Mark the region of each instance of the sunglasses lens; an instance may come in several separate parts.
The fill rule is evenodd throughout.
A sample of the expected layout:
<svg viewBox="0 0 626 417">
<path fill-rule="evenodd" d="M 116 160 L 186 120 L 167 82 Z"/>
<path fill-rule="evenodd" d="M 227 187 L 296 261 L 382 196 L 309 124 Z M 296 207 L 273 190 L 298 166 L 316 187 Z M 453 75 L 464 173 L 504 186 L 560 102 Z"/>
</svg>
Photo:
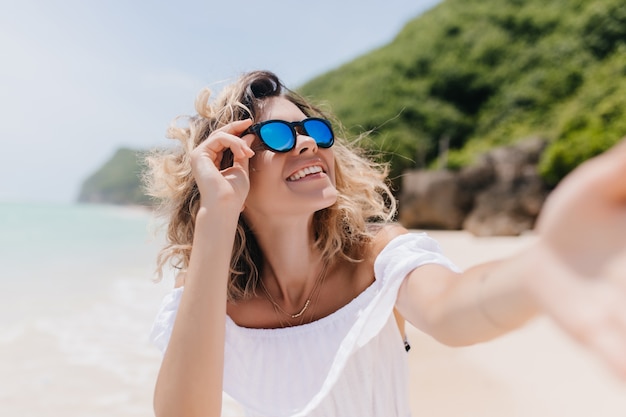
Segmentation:
<svg viewBox="0 0 626 417">
<path fill-rule="evenodd" d="M 318 146 L 322 148 L 328 148 L 332 146 L 334 142 L 334 135 L 329 122 L 323 119 L 311 118 L 300 122 L 295 122 L 291 123 L 279 120 L 270 121 L 260 124 L 255 131 L 268 148 L 276 152 L 287 152 L 294 148 L 296 141 L 295 129 L 291 126 L 301 126 L 304 134 L 314 139 Z"/>
<path fill-rule="evenodd" d="M 271 122 L 263 125 L 259 130 L 259 135 L 262 141 L 271 149 L 275 151 L 282 152 L 286 151 L 292 148 L 295 142 L 295 140 L 291 129 L 287 124 L 280 122 Z"/>
<path fill-rule="evenodd" d="M 316 142 L 318 146 L 324 148 L 328 148 L 332 146 L 334 141 L 334 137 L 333 132 L 330 126 L 325 121 L 318 119 L 308 119 L 303 122 L 303 126 L 308 136 L 312 137 Z"/>
</svg>

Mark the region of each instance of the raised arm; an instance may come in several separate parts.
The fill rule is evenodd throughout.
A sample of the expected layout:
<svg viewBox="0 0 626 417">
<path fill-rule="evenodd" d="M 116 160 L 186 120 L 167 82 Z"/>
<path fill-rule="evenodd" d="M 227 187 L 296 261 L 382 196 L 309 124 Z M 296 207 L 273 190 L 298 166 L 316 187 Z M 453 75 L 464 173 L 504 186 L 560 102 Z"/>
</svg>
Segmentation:
<svg viewBox="0 0 626 417">
<path fill-rule="evenodd" d="M 446 344 L 465 345 L 490 339 L 517 327 L 539 312 L 548 313 L 562 329 L 603 358 L 620 376 L 626 377 L 626 142 L 622 142 L 613 149 L 585 163 L 564 180 L 548 199 L 540 217 L 537 228 L 539 238 L 536 244 L 513 257 L 480 265 L 458 274 L 436 265 L 426 265 L 415 270 L 407 277 L 399 292 L 397 308 L 407 320 Z"/>
<path fill-rule="evenodd" d="M 214 132 L 193 151 L 191 161 L 193 174 L 200 193 L 200 207 L 196 217 L 193 243 L 190 260 L 184 279 L 185 288 L 181 300 L 171 337 L 160 368 L 154 395 L 154 407 L 156 417 L 219 416 L 221 412 L 227 286 L 231 255 L 239 216 L 249 189 L 248 160 L 253 154 L 248 144 L 237 136 L 250 125 L 250 120 L 232 123 Z M 234 165 L 220 172 L 219 167 L 225 149 L 230 149 L 234 155 Z"/>
</svg>

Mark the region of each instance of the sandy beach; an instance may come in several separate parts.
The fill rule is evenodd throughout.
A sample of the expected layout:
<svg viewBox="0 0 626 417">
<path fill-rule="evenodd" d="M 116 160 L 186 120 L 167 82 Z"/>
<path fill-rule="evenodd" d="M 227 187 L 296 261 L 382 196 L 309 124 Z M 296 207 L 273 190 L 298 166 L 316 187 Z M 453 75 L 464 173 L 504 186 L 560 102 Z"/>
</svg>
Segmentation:
<svg viewBox="0 0 626 417">
<path fill-rule="evenodd" d="M 92 417 L 101 416 L 135 417 L 152 415 L 152 391 L 161 356 L 148 342 L 148 333 L 162 297 L 171 286 L 171 278 L 158 285 L 151 282 L 156 246 L 152 242 L 140 250 L 124 251 L 130 255 L 121 262 L 117 253 L 106 259 L 86 259 L 82 268 L 71 270 L 75 277 L 52 296 L 49 289 L 37 291 L 38 286 L 27 286 L 23 300 L 17 291 L 11 296 L 3 295 L 0 347 L 0 414 L 4 416 Z M 411 399 L 414 416 L 443 417 L 538 417 L 623 417 L 626 413 L 626 386 L 617 382 L 596 359 L 570 341 L 546 319 L 537 319 L 522 329 L 493 342 L 468 348 L 454 349 L 443 346 L 412 328 L 408 328 L 412 348 L 409 354 L 411 370 Z M 465 232 L 429 232 L 440 243 L 445 253 L 463 269 L 478 262 L 511 254 L 533 241 L 533 235 L 511 238 L 475 238 Z M 47 280 L 59 283 L 69 271 L 66 266 L 57 268 L 49 265 Z M 88 275 L 98 287 L 78 285 Z M 93 265 L 108 265 L 108 271 L 94 270 Z M 139 244 L 130 238 L 126 244 L 130 248 Z"/>
<path fill-rule="evenodd" d="M 447 348 L 411 327 L 407 328 L 412 347 L 410 354 L 411 378 L 411 402 L 414 416 L 461 417 L 623 417 L 626 413 L 626 384 L 617 381 L 599 360 L 574 343 L 547 319 L 540 317 L 517 331 L 491 342 L 466 348 Z M 515 238 L 508 237 L 476 238 L 465 232 L 429 232 L 441 245 L 447 256 L 455 261 L 462 269 L 479 262 L 510 255 L 530 244 L 535 237 L 531 234 Z"/>
</svg>

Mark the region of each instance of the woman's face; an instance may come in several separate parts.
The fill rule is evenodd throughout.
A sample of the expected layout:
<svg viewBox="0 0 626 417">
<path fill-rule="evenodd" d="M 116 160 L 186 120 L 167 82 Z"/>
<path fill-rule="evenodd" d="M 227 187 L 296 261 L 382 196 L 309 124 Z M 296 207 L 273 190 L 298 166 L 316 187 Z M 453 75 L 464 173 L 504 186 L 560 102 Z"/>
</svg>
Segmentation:
<svg viewBox="0 0 626 417">
<path fill-rule="evenodd" d="M 245 203 L 244 215 L 250 218 L 262 218 L 269 219 L 275 216 L 282 219 L 286 217 L 313 213 L 334 204 L 337 198 L 337 191 L 335 187 L 334 156 L 332 148 L 319 148 L 313 138 L 299 133 L 296 138 L 295 148 L 285 153 L 276 153 L 263 147 L 259 139 L 255 139 L 252 145 L 255 155 L 251 158 L 249 166 L 250 176 L 250 190 Z M 257 123 L 272 119 L 283 120 L 289 122 L 302 121 L 307 117 L 296 105 L 282 97 L 269 98 Z"/>
</svg>

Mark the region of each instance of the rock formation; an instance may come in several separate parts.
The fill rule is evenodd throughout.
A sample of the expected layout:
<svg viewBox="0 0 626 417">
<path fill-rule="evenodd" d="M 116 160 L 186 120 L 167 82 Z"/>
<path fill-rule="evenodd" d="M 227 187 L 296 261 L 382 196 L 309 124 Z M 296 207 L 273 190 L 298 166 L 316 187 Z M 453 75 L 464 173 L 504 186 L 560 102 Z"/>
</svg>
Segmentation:
<svg viewBox="0 0 626 417">
<path fill-rule="evenodd" d="M 402 190 L 400 201 L 399 221 L 406 227 L 454 230 L 465 229 L 478 236 L 517 235 L 533 228 L 534 224 L 549 190 L 537 173 L 537 162 L 547 142 L 539 138 L 531 138 L 513 145 L 494 149 L 482 156 L 477 163 L 458 171 L 441 170 L 435 171 L 409 171 L 403 177 Z"/>
</svg>

